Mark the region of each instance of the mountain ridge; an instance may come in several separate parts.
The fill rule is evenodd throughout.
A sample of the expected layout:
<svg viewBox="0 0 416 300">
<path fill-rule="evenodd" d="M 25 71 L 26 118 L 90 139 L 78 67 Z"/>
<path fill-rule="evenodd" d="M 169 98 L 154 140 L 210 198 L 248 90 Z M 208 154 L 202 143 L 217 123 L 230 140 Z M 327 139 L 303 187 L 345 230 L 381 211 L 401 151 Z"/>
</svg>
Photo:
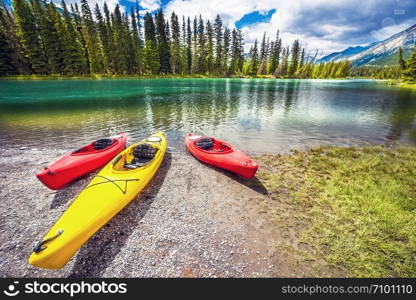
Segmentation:
<svg viewBox="0 0 416 300">
<path fill-rule="evenodd" d="M 318 63 L 334 61 L 335 62 L 343 60 L 348 60 L 352 62 L 354 66 L 373 65 L 378 66 L 388 64 L 396 64 L 393 56 L 397 54 L 399 48 L 403 47 L 406 57 L 410 54 L 411 50 L 416 44 L 416 23 L 408 28 L 391 36 L 383 41 L 373 43 L 366 46 L 361 46 L 349 47 L 342 51 L 332 53 L 319 59 Z"/>
</svg>

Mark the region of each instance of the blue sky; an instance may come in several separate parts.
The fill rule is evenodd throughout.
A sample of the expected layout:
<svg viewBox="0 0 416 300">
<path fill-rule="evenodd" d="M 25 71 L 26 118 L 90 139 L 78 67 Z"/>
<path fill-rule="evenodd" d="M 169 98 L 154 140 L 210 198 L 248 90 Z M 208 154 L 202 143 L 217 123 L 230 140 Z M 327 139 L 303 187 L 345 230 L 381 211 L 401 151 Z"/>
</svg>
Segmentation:
<svg viewBox="0 0 416 300">
<path fill-rule="evenodd" d="M 276 30 L 280 30 L 284 43 L 289 44 L 298 38 L 304 46 L 313 51 L 319 48 L 322 54 L 326 54 L 344 49 L 350 46 L 365 45 L 373 42 L 382 40 L 415 24 L 416 24 L 416 0 L 257 0 L 138 0 L 143 10 L 153 12 L 162 7 L 168 16 L 173 11 L 180 16 L 184 15 L 192 17 L 201 14 L 203 18 L 213 20 L 218 12 L 222 18 L 224 24 L 230 28 L 240 28 L 243 32 L 247 48 L 257 39 L 261 39 L 265 31 L 271 38 L 275 36 Z M 128 12 L 137 0 L 89 0 L 91 5 L 102 5 L 104 1 L 112 8 L 118 3 Z M 74 2 L 80 0 L 65 0 L 69 2 Z M 58 2 L 62 0 L 52 0 Z"/>
<path fill-rule="evenodd" d="M 247 26 L 251 26 L 254 24 L 265 22 L 269 22 L 270 21 L 272 16 L 276 11 L 276 9 L 272 9 L 270 10 L 265 12 L 255 11 L 252 12 L 244 15 L 242 18 L 235 22 L 235 26 L 239 29 L 240 29 Z"/>
</svg>

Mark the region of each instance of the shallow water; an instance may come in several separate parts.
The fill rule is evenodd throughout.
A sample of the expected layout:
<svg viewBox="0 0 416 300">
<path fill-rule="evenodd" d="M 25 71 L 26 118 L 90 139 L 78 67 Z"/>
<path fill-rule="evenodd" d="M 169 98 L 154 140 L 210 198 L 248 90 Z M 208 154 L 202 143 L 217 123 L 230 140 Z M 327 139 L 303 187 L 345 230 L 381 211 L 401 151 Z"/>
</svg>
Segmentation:
<svg viewBox="0 0 416 300">
<path fill-rule="evenodd" d="M 356 145 L 364 142 L 379 143 L 396 140 L 416 146 L 416 92 L 387 86 L 381 82 L 362 80 L 285 80 L 263 79 L 155 79 L 145 80 L 116 80 L 10 81 L 0 81 L 0 131 L 1 147 L 31 147 L 76 148 L 91 140 L 124 131 L 129 134 L 130 143 L 161 129 L 167 134 L 170 146 L 182 149 L 183 135 L 190 132 L 211 135 L 228 141 L 249 152 L 285 152 L 293 148 L 301 149 L 322 144 L 343 145 Z"/>
</svg>

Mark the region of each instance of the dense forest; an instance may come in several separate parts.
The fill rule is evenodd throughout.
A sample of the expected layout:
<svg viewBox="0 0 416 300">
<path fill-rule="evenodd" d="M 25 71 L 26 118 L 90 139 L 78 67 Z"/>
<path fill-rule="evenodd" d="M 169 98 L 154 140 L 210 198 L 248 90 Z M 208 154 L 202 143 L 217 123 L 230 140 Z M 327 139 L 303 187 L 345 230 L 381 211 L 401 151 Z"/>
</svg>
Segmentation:
<svg viewBox="0 0 416 300">
<path fill-rule="evenodd" d="M 80 7 L 76 4 L 68 6 L 63 0 L 58 8 L 53 2 L 41 0 L 13 0 L 11 9 L 0 0 L 0 76 L 21 74 L 56 75 L 76 76 L 93 74 L 98 75 L 131 75 L 219 76 L 272 76 L 280 78 L 342 78 L 352 76 L 361 76 L 383 78 L 398 78 L 411 69 L 412 59 L 416 62 L 415 52 L 408 61 L 397 67 L 377 69 L 365 68 L 355 69 L 349 61 L 322 63 L 316 64 L 317 52 L 311 53 L 296 40 L 290 46 L 285 46 L 277 30 L 275 37 L 270 38 L 264 34 L 260 43 L 256 40 L 248 53 L 244 53 L 244 39 L 241 30 L 225 28 L 219 15 L 213 20 L 203 20 L 201 16 L 190 18 L 181 17 L 173 13 L 167 17 L 161 9 L 152 15 L 148 13 L 142 15 L 138 4 L 128 12 L 122 12 L 118 4 L 111 13 L 106 4 L 101 8 L 97 5 L 92 10 L 86 0 L 81 0 Z"/>
</svg>

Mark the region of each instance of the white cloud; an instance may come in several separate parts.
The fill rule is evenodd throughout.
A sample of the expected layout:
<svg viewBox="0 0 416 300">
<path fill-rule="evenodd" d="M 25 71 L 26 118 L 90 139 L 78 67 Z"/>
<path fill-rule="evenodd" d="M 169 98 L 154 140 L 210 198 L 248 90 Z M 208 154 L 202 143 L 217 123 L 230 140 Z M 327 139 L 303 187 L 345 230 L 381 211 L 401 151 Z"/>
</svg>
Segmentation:
<svg viewBox="0 0 416 300">
<path fill-rule="evenodd" d="M 217 14 L 220 14 L 224 25 L 231 28 L 234 27 L 234 23 L 240 19 L 245 15 L 255 10 L 270 10 L 264 6 L 262 9 L 257 8 L 261 3 L 256 4 L 255 1 L 239 0 L 230 0 L 226 1 L 222 0 L 174 0 L 169 2 L 165 9 L 166 12 L 169 16 L 174 10 L 177 15 L 183 15 L 191 17 L 202 15 L 204 19 L 214 20 Z"/>
<path fill-rule="evenodd" d="M 396 19 L 400 21 L 399 16 L 394 13 L 394 8 L 400 8 L 398 0 L 263 0 L 259 1 L 247 0 L 173 0 L 167 4 L 165 11 L 169 16 L 173 10 L 176 14 L 193 17 L 201 14 L 203 18 L 213 20 L 218 12 L 225 26 L 233 28 L 236 21 L 240 20 L 243 16 L 254 11 L 265 13 L 273 9 L 277 10 L 268 22 L 252 24 L 243 28 L 247 49 L 256 39 L 261 40 L 264 31 L 269 37 L 274 38 L 276 30 L 280 30 L 282 38 L 286 44 L 292 43 L 294 39 L 298 39 L 311 50 L 316 48 L 323 49 L 325 54 L 351 46 L 373 42 L 369 39 L 382 39 L 405 28 L 406 24 L 396 25 L 392 24 L 391 20 L 383 22 L 386 18 L 378 20 L 381 14 L 390 14 L 394 24 Z M 369 26 L 373 26 L 376 30 L 371 36 Z"/>
<path fill-rule="evenodd" d="M 156 10 L 160 8 L 161 6 L 161 1 L 159 0 L 140 0 L 139 3 L 142 8 L 146 11 L 147 11 L 151 12 Z M 134 0 L 130 0 L 134 2 L 136 1 Z"/>
<path fill-rule="evenodd" d="M 412 19 L 407 22 L 400 24 L 394 24 L 394 23 L 388 26 L 382 28 L 378 30 L 375 30 L 371 31 L 371 35 L 376 39 L 381 41 L 397 33 L 402 31 L 415 24 L 416 22 L 416 18 Z"/>
</svg>

